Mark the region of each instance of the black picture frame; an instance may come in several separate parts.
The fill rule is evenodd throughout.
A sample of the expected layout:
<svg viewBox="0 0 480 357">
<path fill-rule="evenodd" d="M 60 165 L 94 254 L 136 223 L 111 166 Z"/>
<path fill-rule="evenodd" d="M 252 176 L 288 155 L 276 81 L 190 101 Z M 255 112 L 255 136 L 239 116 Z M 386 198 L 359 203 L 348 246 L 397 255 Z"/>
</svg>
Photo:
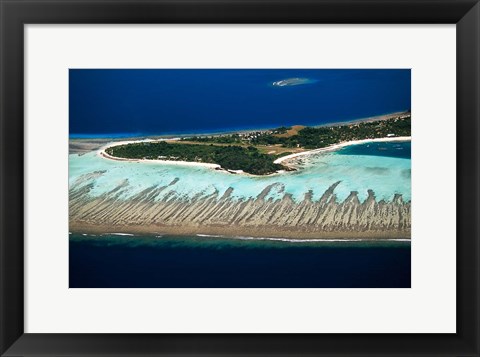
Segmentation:
<svg viewBox="0 0 480 357">
<path fill-rule="evenodd" d="M 479 339 L 479 182 L 479 132 L 480 6 L 477 0 L 270 0 L 195 0 L 121 0 L 117 1 L 99 0 L 0 0 L 1 29 L 0 158 L 0 249 L 1 253 L 0 282 L 0 355 L 5 356 L 46 356 L 157 355 L 161 356 L 210 355 L 261 356 L 273 355 L 364 356 L 480 356 Z M 24 25 L 44 23 L 81 24 L 176 23 L 265 23 L 269 24 L 308 23 L 423 23 L 430 24 L 445 23 L 456 24 L 457 54 L 457 296 L 457 333 L 451 334 L 165 334 L 24 334 L 24 135 Z"/>
</svg>

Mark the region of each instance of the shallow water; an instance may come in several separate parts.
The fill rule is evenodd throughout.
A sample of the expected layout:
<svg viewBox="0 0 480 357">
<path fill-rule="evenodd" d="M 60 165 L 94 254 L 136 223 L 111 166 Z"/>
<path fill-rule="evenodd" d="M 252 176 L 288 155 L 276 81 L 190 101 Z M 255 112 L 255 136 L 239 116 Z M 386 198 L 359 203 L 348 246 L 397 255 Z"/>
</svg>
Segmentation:
<svg viewBox="0 0 480 357">
<path fill-rule="evenodd" d="M 267 198 L 280 199 L 287 193 L 291 194 L 294 200 L 301 201 L 309 190 L 313 192 L 313 200 L 318 200 L 327 189 L 336 182 L 341 181 L 335 190 L 338 200 L 341 201 L 348 197 L 351 191 L 357 191 L 360 201 L 366 200 L 369 189 L 373 190 L 378 201 L 383 199 L 389 201 L 397 194 L 402 194 L 404 201 L 411 200 L 411 165 L 410 142 L 385 142 L 349 146 L 336 151 L 307 156 L 303 159 L 299 170 L 265 177 L 253 177 L 222 172 L 202 167 L 183 166 L 170 164 L 123 162 L 104 159 L 95 152 L 82 155 L 73 154 L 69 156 L 69 181 L 71 189 L 79 176 L 96 171 L 107 171 L 95 180 L 91 195 L 97 196 L 112 190 L 128 178 L 129 189 L 122 195 L 125 199 L 134 195 L 151 186 L 165 186 L 178 179 L 177 183 L 165 189 L 156 199 L 161 199 L 173 191 L 176 197 L 192 198 L 198 195 L 209 195 L 218 191 L 220 197 L 229 187 L 233 188 L 232 198 L 243 199 L 257 196 L 269 185 L 278 183 L 270 192 Z"/>
</svg>

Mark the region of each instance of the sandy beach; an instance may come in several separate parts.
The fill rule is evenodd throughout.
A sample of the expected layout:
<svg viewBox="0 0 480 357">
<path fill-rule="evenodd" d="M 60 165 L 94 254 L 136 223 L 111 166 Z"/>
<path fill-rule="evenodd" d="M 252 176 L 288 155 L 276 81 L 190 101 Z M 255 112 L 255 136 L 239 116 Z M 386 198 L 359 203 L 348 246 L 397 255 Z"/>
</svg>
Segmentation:
<svg viewBox="0 0 480 357">
<path fill-rule="evenodd" d="M 191 162 L 186 161 L 164 160 L 160 160 L 138 159 L 130 159 L 124 158 L 114 157 L 106 153 L 105 149 L 108 147 L 106 147 L 103 149 L 98 151 L 98 155 L 104 158 L 117 161 L 123 161 L 143 163 L 162 164 L 176 165 L 187 166 L 198 166 L 205 167 L 213 169 L 221 169 L 221 165 L 209 163 Z M 123 145 L 117 143 L 111 146 Z M 141 142 L 139 141 L 132 141 L 130 143 Z M 234 173 L 240 173 L 239 171 Z"/>
<path fill-rule="evenodd" d="M 316 149 L 302 152 L 289 155 L 279 158 L 273 162 L 275 163 L 283 163 L 286 161 L 302 156 L 306 156 L 323 152 L 334 151 L 346 146 L 362 144 L 373 142 L 381 142 L 410 141 L 412 137 L 391 137 L 371 139 L 358 140 L 345 142 L 340 143 L 323 148 Z"/>
<path fill-rule="evenodd" d="M 144 139 L 142 140 L 136 140 L 115 142 L 114 144 L 105 145 L 97 151 L 98 155 L 104 158 L 112 160 L 143 163 L 164 164 L 187 166 L 198 166 L 213 169 L 222 169 L 222 171 L 234 174 L 253 176 L 259 176 L 243 172 L 242 170 L 223 170 L 221 166 L 217 164 L 209 163 L 183 161 L 167 160 L 135 159 L 121 158 L 112 156 L 107 153 L 106 149 L 116 146 L 144 142 L 156 142 L 165 141 L 165 139 L 156 140 L 150 139 Z M 385 142 L 406 141 L 410 141 L 412 137 L 387 137 L 385 138 L 380 138 L 359 140 L 344 142 L 333 145 L 323 148 L 305 151 L 289 155 L 279 158 L 274 161 L 275 164 L 283 163 L 284 165 L 288 165 L 288 161 L 299 157 L 337 150 L 343 147 L 374 142 Z M 280 170 L 273 174 L 262 176 L 270 176 L 284 173 L 286 170 Z"/>
<path fill-rule="evenodd" d="M 127 143 L 134 143 L 143 142 L 146 140 L 139 140 L 135 141 L 116 143 L 113 145 L 106 146 L 97 151 L 98 155 L 103 158 L 116 161 L 120 161 L 136 163 L 157 164 L 165 164 L 179 166 L 190 166 L 203 167 L 221 172 L 228 174 L 234 174 L 253 177 L 264 177 L 276 175 L 286 172 L 286 170 L 280 170 L 274 173 L 266 175 L 256 175 L 245 172 L 242 170 L 228 170 L 224 169 L 218 164 L 197 162 L 169 160 L 162 160 L 140 159 L 132 159 L 116 157 L 109 155 L 105 150 L 109 147 L 120 145 L 123 145 Z M 156 140 L 149 140 L 150 142 Z"/>
<path fill-rule="evenodd" d="M 165 139 L 156 140 L 150 139 L 145 139 L 141 140 L 136 140 L 116 142 L 112 145 L 111 143 L 100 148 L 96 153 L 103 158 L 111 160 L 120 161 L 133 162 L 138 163 L 159 164 L 163 164 L 183 166 L 192 166 L 203 167 L 216 170 L 226 173 L 231 174 L 235 174 L 248 176 L 255 177 L 262 177 L 274 175 L 283 173 L 286 170 L 280 170 L 275 173 L 267 175 L 256 175 L 245 172 L 242 170 L 226 170 L 222 168 L 219 164 L 196 162 L 176 160 L 168 160 L 136 159 L 121 158 L 112 156 L 107 153 L 106 149 L 116 146 L 136 143 L 147 142 L 156 142 L 165 141 Z"/>
</svg>

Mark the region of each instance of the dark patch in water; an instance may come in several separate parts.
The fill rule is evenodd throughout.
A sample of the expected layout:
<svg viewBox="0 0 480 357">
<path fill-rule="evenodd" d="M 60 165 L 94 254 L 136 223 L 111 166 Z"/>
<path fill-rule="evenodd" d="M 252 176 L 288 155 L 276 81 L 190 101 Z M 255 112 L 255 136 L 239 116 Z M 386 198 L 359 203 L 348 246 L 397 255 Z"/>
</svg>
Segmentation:
<svg viewBox="0 0 480 357">
<path fill-rule="evenodd" d="M 409 179 L 411 178 L 411 169 L 405 169 L 404 171 L 403 169 L 401 173 L 402 177 Z"/>
<path fill-rule="evenodd" d="M 367 167 L 364 169 L 368 172 L 380 175 L 384 175 L 388 174 L 389 170 L 388 168 L 376 167 Z"/>
</svg>

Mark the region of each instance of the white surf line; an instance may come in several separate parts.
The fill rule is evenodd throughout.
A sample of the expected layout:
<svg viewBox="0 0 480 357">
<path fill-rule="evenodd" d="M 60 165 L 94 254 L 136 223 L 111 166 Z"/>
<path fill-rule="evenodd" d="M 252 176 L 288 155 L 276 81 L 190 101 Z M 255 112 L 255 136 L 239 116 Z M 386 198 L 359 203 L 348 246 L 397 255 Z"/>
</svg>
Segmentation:
<svg viewBox="0 0 480 357">
<path fill-rule="evenodd" d="M 316 149 L 302 152 L 288 155 L 277 159 L 273 163 L 278 164 L 284 161 L 292 159 L 298 157 L 303 156 L 310 155 L 322 152 L 338 150 L 339 149 L 347 146 L 361 144 L 373 142 L 383 142 L 406 141 L 411 141 L 411 136 L 407 136 L 403 137 L 392 137 L 369 139 L 357 140 L 339 143 L 323 148 Z"/>
<path fill-rule="evenodd" d="M 106 233 L 102 235 L 112 235 L 127 236 L 135 236 L 134 234 L 126 233 Z"/>
<path fill-rule="evenodd" d="M 220 238 L 238 240 L 249 240 L 266 241 L 264 240 L 273 241 L 279 241 L 293 243 L 301 243 L 324 242 L 387 242 L 391 241 L 402 242 L 411 242 L 411 239 L 399 238 L 347 238 L 343 239 L 325 238 L 310 238 L 298 239 L 270 237 L 260 237 L 238 236 L 215 235 L 201 234 L 196 234 L 197 237 L 206 238 Z"/>
<path fill-rule="evenodd" d="M 238 236 L 240 237 L 233 237 L 234 239 L 245 240 L 258 240 L 279 241 L 293 243 L 298 243 L 321 242 L 377 242 L 382 241 L 380 242 L 397 241 L 412 241 L 409 239 L 391 239 L 373 238 L 367 239 L 369 238 L 347 239 L 349 238 L 343 239 L 333 239 L 329 238 L 321 239 L 323 238 L 303 239 L 276 238 L 264 237 L 244 237 Z"/>
</svg>

